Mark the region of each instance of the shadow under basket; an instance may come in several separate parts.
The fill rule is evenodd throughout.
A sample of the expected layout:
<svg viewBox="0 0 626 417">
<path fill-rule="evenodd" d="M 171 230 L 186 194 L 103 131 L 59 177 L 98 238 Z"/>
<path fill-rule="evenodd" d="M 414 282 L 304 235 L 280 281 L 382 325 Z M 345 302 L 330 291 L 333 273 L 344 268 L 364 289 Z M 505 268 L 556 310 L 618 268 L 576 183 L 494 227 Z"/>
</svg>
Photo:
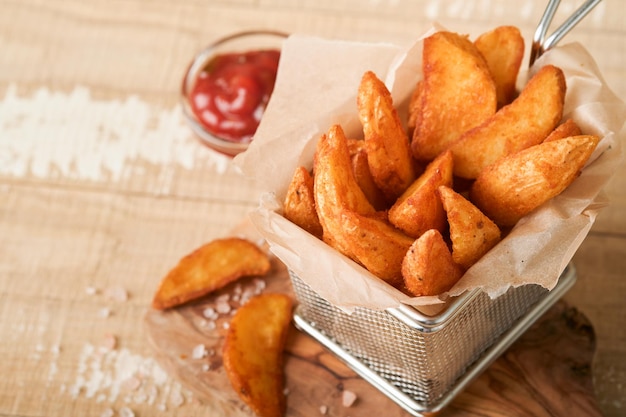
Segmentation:
<svg viewBox="0 0 626 417">
<path fill-rule="evenodd" d="M 327 302 L 290 270 L 290 275 L 298 303 L 293 316 L 297 327 L 314 338 L 341 359 L 358 374 L 385 394 L 413 416 L 440 411 L 465 387 L 494 361 L 576 282 L 576 271 L 571 262 L 562 273 L 556 287 L 549 291 L 539 285 L 526 285 L 511 289 L 493 300 L 484 292 L 476 290 L 458 297 L 434 315 L 428 315 L 410 306 L 404 306 L 382 310 L 375 310 L 359 307 L 349 314 Z"/>
</svg>

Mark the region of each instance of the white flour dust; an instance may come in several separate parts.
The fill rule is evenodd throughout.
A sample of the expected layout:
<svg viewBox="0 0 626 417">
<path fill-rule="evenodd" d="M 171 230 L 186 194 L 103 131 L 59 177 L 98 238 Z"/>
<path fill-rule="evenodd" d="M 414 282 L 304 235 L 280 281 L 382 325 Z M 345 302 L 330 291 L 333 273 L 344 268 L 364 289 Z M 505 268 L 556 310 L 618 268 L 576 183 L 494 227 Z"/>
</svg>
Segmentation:
<svg viewBox="0 0 626 417">
<path fill-rule="evenodd" d="M 58 177 L 94 181 L 120 181 L 141 171 L 132 169 L 132 163 L 140 161 L 160 165 L 177 165 L 189 170 L 199 166 L 210 166 L 218 172 L 224 172 L 228 168 L 229 158 L 203 147 L 194 137 L 184 122 L 180 107 L 161 109 L 142 101 L 137 96 L 130 96 L 123 100 L 95 100 L 86 87 L 76 87 L 70 94 L 54 92 L 43 87 L 28 97 L 18 97 L 16 85 L 11 85 L 0 102 L 0 174 L 19 178 L 28 175 L 40 178 Z"/>
</svg>

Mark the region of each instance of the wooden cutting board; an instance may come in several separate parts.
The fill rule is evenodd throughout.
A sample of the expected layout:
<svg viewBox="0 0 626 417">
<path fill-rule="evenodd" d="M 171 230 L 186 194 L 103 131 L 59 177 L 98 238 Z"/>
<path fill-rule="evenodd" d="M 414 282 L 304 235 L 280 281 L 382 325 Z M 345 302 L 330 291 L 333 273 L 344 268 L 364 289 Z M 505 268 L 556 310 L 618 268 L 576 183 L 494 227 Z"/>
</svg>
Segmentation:
<svg viewBox="0 0 626 417">
<path fill-rule="evenodd" d="M 591 365 L 595 341 L 593 329 L 587 319 L 575 309 L 561 301 L 550 310 L 503 355 L 461 393 L 439 416 L 553 416 L 601 416 L 593 395 Z M 285 267 L 275 260 L 273 272 L 263 280 L 264 289 L 258 279 L 246 279 L 231 285 L 199 302 L 165 312 L 150 310 L 144 319 L 158 361 L 172 375 L 177 378 L 203 401 L 223 403 L 220 407 L 231 416 L 251 416 L 231 387 L 221 363 L 221 346 L 225 329 L 242 296 L 251 295 L 258 291 L 291 293 L 290 283 Z M 288 416 L 317 416 L 326 410 L 326 416 L 406 416 L 406 412 L 358 376 L 338 359 L 310 337 L 292 327 L 286 349 L 286 369 L 288 396 Z M 357 400 L 350 408 L 342 405 L 342 390 L 353 391 L 357 396 Z M 233 310 L 220 314 L 215 320 L 213 311 L 224 305 L 225 296 Z"/>
<path fill-rule="evenodd" d="M 595 336 L 590 321 L 576 310 L 561 300 L 543 316 L 482 374 L 454 399 L 438 416 L 496 417 L 550 417 L 601 416 L 593 394 L 591 364 L 595 348 Z M 198 398 L 220 415 L 248 417 L 252 415 L 233 390 L 222 366 L 221 353 L 223 338 L 230 319 L 244 298 L 261 291 L 293 294 L 286 267 L 274 258 L 272 272 L 262 279 L 245 278 L 197 302 L 166 311 L 149 310 L 145 317 L 145 323 L 157 360 L 167 372 L 196 394 Z M 286 348 L 285 367 L 289 417 L 308 417 L 322 415 L 337 417 L 381 416 L 390 417 L 410 415 L 359 376 L 312 338 L 292 327 Z M 253 240 L 259 238 L 244 224 L 232 233 Z M 349 408 L 342 405 L 343 390 L 357 394 L 357 399 Z"/>
</svg>

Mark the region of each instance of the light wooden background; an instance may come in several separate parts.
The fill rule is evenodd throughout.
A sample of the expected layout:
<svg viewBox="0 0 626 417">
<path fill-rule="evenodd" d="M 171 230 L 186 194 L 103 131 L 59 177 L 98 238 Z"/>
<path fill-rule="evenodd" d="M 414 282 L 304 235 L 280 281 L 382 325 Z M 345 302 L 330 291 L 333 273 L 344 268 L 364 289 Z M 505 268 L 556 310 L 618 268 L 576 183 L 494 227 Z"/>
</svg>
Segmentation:
<svg viewBox="0 0 626 417">
<path fill-rule="evenodd" d="M 146 393 L 170 398 L 127 404 L 121 394 L 113 402 L 89 393 L 84 383 L 81 392 L 72 392 L 91 360 L 104 360 L 88 348 L 108 343 L 107 334 L 117 336 L 116 361 L 124 351 L 133 363 L 150 364 L 151 352 L 141 323 L 158 280 L 180 257 L 203 242 L 227 234 L 257 202 L 260 190 L 231 173 L 227 162 L 189 139 L 186 147 L 205 163 L 192 166 L 164 157 L 165 163 L 122 158 L 124 175 L 81 176 L 51 167 L 44 172 L 6 170 L 14 158 L 25 160 L 37 149 L 10 143 L 12 129 L 19 120 L 7 119 L 7 106 L 0 118 L 0 205 L 0 416 L 99 416 L 108 409 L 132 408 L 138 416 L 157 415 L 170 416 L 211 415 L 211 405 L 200 405 L 173 381 L 159 379 L 156 389 Z M 177 109 L 179 84 L 189 59 L 214 38 L 244 29 L 268 28 L 332 38 L 403 43 L 417 37 L 435 20 L 456 31 L 476 35 L 498 24 L 516 24 L 529 41 L 546 2 L 531 0 L 259 0 L 0 0 L 0 100 L 16 97 L 23 103 L 36 102 L 41 90 L 67 98 L 80 87 L 89 90 L 91 103 L 125 103 L 131 96 L 154 112 L 171 112 Z M 574 259 L 580 275 L 577 284 L 565 298 L 591 319 L 597 335 L 597 351 L 593 369 L 597 399 L 606 416 L 626 415 L 626 222 L 626 168 L 622 165 L 606 191 L 612 204 L 604 210 Z M 626 98 L 626 4 L 621 0 L 605 0 L 566 39 L 580 41 L 592 52 L 607 81 L 618 96 Z M 65 143 L 84 115 L 79 108 L 63 127 L 39 134 L 41 140 L 58 144 L 61 151 L 69 149 Z M 128 291 L 128 301 L 111 301 L 104 296 L 105 289 L 119 285 Z M 571 13 L 583 1 L 563 0 L 555 23 Z M 122 135 L 105 144 L 131 154 Z M 171 136 L 150 137 L 152 141 L 169 141 Z M 94 295 L 88 294 L 90 287 L 99 291 Z M 55 110 L 43 106 L 42 113 Z"/>
</svg>

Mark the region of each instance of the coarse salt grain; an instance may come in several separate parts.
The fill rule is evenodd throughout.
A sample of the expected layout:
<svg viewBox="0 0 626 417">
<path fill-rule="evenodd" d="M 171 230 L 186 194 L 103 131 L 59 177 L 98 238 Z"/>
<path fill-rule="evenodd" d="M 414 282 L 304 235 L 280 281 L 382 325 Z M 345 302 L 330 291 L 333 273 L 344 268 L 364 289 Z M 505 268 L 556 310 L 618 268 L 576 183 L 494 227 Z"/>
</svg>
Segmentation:
<svg viewBox="0 0 626 417">
<path fill-rule="evenodd" d="M 228 300 L 229 299 L 218 298 L 216 301 L 216 305 L 215 307 L 216 311 L 220 314 L 228 314 L 232 309 Z"/>
<path fill-rule="evenodd" d="M 326 415 L 328 411 L 328 407 L 325 405 L 323 405 L 319 407 L 320 414 L 325 415 Z"/>
<path fill-rule="evenodd" d="M 115 335 L 108 333 L 106 335 L 105 333 L 101 346 L 102 348 L 108 351 L 113 350 L 116 348 L 117 344 L 117 339 Z"/>
<path fill-rule="evenodd" d="M 138 378 L 133 376 L 126 379 L 121 382 L 121 386 L 123 390 L 128 391 L 134 391 L 138 389 L 141 385 L 141 380 Z"/>
<path fill-rule="evenodd" d="M 100 417 L 113 417 L 115 413 L 113 409 L 110 408 L 106 408 L 100 415 Z"/>
<path fill-rule="evenodd" d="M 201 359 L 205 357 L 207 353 L 206 348 L 204 344 L 198 344 L 193 348 L 192 355 L 192 359 Z"/>
<path fill-rule="evenodd" d="M 104 307 L 99 310 L 98 315 L 101 318 L 107 318 L 111 315 L 111 311 L 108 307 Z"/>
<path fill-rule="evenodd" d="M 88 295 L 93 295 L 97 294 L 98 291 L 97 288 L 93 287 L 89 286 L 91 287 L 86 287 L 85 292 Z"/>
<path fill-rule="evenodd" d="M 110 300 L 118 302 L 124 302 L 128 300 L 128 292 L 123 287 L 119 286 L 113 286 L 115 287 L 110 287 L 105 290 L 105 296 Z"/>
<path fill-rule="evenodd" d="M 208 307 L 204 309 L 202 314 L 203 314 L 204 317 L 210 320 L 214 320 L 218 318 L 220 316 L 219 315 L 216 310 L 212 307 Z"/>
<path fill-rule="evenodd" d="M 119 413 L 120 417 L 134 417 L 135 415 L 135 414 L 130 408 L 126 407 L 121 407 L 119 411 Z"/>
<path fill-rule="evenodd" d="M 344 390 L 342 393 L 342 405 L 345 407 L 351 407 L 355 402 L 357 398 L 357 395 L 353 392 L 348 390 Z"/>
</svg>

